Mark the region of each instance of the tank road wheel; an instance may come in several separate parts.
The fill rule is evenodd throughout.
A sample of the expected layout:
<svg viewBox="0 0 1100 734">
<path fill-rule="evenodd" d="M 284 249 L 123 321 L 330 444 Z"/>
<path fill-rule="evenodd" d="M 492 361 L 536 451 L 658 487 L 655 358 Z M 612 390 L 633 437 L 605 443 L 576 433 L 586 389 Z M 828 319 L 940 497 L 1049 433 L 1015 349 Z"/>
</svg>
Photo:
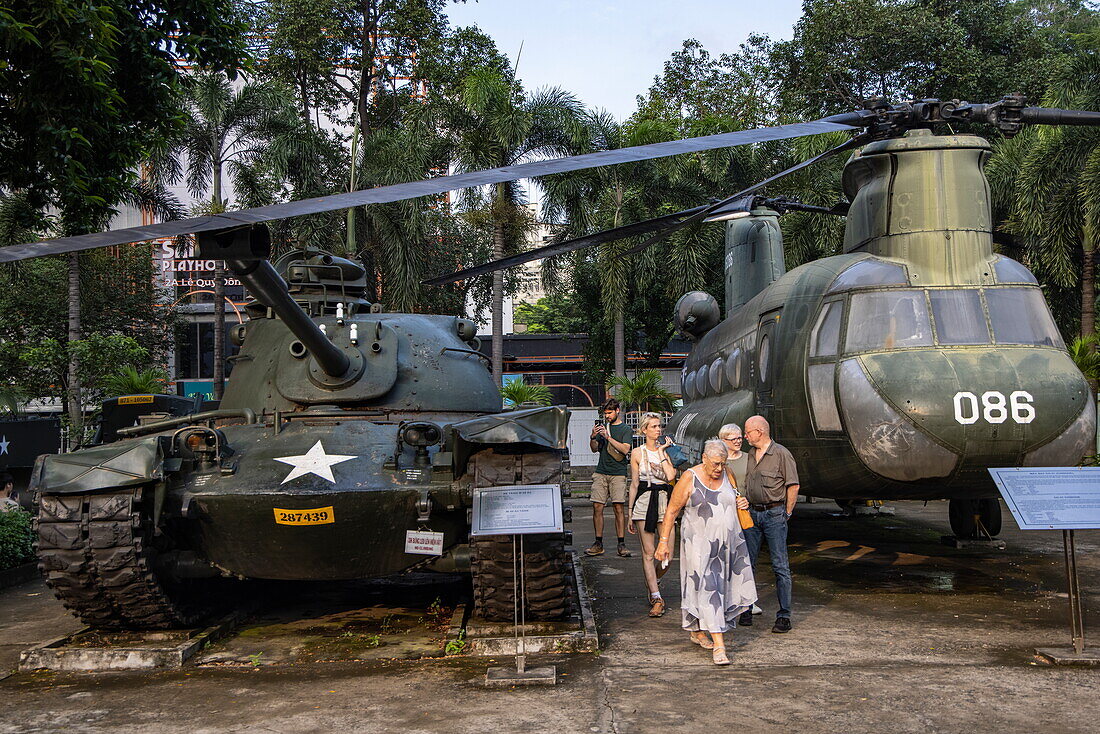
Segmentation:
<svg viewBox="0 0 1100 734">
<path fill-rule="evenodd" d="M 43 495 L 38 498 L 35 519 L 39 567 L 56 596 L 87 625 L 105 629 L 161 629 L 195 624 L 207 611 L 195 605 L 194 601 L 211 597 L 190 583 L 175 584 L 158 578 L 153 568 L 157 551 L 150 519 L 151 494 L 143 487 L 86 495 Z M 155 541 L 162 543 L 166 538 L 160 535 Z"/>
<path fill-rule="evenodd" d="M 564 549 L 564 538 L 559 535 L 529 535 L 524 538 L 524 563 L 526 574 L 525 614 L 528 620 L 537 621 L 559 620 L 570 615 L 575 605 L 572 555 Z M 488 621 L 513 621 L 515 596 L 513 543 L 511 536 L 490 536 L 471 539 L 474 614 Z"/>
<path fill-rule="evenodd" d="M 952 530 L 959 539 L 983 539 L 996 537 L 1001 532 L 1002 526 L 1001 506 L 998 498 L 984 498 L 982 499 L 951 499 L 949 506 L 949 515 Z"/>
</svg>

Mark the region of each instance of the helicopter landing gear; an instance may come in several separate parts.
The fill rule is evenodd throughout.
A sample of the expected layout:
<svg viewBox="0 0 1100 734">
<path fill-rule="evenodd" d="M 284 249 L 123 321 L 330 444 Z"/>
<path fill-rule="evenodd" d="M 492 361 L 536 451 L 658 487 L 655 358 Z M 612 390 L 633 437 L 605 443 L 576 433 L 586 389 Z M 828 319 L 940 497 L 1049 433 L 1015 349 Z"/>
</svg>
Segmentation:
<svg viewBox="0 0 1100 734">
<path fill-rule="evenodd" d="M 980 499 L 950 499 L 949 516 L 951 528 L 957 538 L 965 540 L 992 540 L 1000 533 L 1002 526 L 1001 506 L 998 498 L 984 498 Z"/>
</svg>

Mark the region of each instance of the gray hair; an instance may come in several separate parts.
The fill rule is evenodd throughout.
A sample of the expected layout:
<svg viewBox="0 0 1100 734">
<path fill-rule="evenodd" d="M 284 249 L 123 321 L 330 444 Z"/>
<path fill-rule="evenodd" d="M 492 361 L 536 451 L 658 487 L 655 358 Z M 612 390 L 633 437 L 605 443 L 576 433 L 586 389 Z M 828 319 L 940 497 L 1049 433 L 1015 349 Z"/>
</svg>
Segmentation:
<svg viewBox="0 0 1100 734">
<path fill-rule="evenodd" d="M 729 451 L 724 442 L 719 439 L 712 439 L 705 442 L 702 454 L 704 456 L 709 456 L 720 459 L 724 462 L 728 457 Z"/>
<path fill-rule="evenodd" d="M 730 437 L 733 434 L 742 435 L 742 430 L 736 423 L 729 423 L 724 425 L 719 429 L 718 434 L 719 439 Z"/>
</svg>

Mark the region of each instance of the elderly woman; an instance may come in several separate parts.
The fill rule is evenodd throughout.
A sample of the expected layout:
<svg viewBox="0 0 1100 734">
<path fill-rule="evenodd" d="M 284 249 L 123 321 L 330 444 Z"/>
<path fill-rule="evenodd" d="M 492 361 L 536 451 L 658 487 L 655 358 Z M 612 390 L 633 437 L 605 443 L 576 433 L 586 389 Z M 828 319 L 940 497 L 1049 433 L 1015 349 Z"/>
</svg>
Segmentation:
<svg viewBox="0 0 1100 734">
<path fill-rule="evenodd" d="M 729 453 L 726 462 L 726 466 L 733 478 L 734 486 L 739 492 L 743 492 L 747 470 L 748 455 L 742 451 L 744 440 L 742 430 L 736 423 L 724 424 L 719 430 L 718 437 L 726 446 Z"/>
<path fill-rule="evenodd" d="M 644 439 L 644 444 L 633 449 L 631 453 L 631 479 L 627 506 L 632 509 L 628 531 L 641 537 L 643 570 L 651 607 L 649 617 L 661 617 L 665 611 L 665 604 L 659 589 L 659 581 L 668 567 L 665 563 L 659 568 L 654 564 L 655 536 L 658 525 L 664 518 L 676 473 L 671 460 L 666 451 L 671 442 L 666 439 L 662 441 L 662 428 L 660 415 L 653 413 L 645 413 L 640 421 L 638 432 Z"/>
<path fill-rule="evenodd" d="M 736 510 L 748 508 L 747 500 L 738 496 L 729 479 L 725 464 L 729 453 L 723 441 L 717 439 L 706 442 L 700 464 L 685 471 L 674 490 L 660 530 L 660 540 L 654 555 L 657 561 L 670 558 L 669 538 L 677 516 L 684 511 L 681 527 L 681 552 L 682 626 L 689 631 L 692 642 L 712 651 L 713 662 L 717 665 L 729 665 L 729 660 L 725 650 L 724 633 L 736 626 L 738 616 L 751 608 L 757 597 L 748 551 Z"/>
</svg>

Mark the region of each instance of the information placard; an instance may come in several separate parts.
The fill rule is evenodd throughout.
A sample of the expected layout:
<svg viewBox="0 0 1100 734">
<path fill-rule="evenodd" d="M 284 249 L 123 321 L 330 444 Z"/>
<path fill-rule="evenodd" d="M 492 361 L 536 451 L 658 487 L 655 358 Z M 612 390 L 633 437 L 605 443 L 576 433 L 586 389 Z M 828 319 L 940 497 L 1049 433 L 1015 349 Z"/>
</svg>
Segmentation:
<svg viewBox="0 0 1100 734">
<path fill-rule="evenodd" d="M 1067 530 L 1100 528 L 1100 467 L 1037 467 L 1033 468 L 994 468 L 988 469 L 1021 530 L 1047 530 L 1056 529 Z"/>
<path fill-rule="evenodd" d="M 443 552 L 444 534 L 440 532 L 407 530 L 406 534 L 405 553 L 422 555 L 441 556 Z"/>
<path fill-rule="evenodd" d="M 558 484 L 541 485 L 516 485 L 475 488 L 473 498 L 473 513 L 471 535 L 504 535 L 563 532 L 561 493 Z"/>
</svg>

